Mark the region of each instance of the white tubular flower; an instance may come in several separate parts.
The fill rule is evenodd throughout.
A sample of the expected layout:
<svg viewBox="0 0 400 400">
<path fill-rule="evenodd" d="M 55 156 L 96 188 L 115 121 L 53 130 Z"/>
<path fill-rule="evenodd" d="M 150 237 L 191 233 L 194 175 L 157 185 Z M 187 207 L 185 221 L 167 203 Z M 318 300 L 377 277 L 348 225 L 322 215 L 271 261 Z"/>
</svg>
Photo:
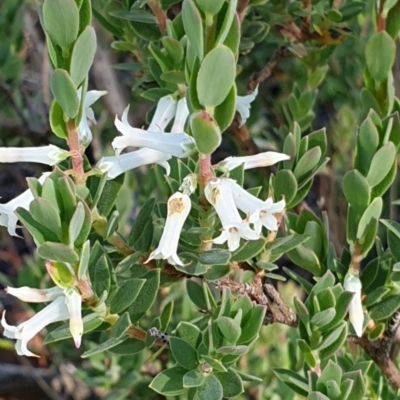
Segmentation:
<svg viewBox="0 0 400 400">
<path fill-rule="evenodd" d="M 68 309 L 69 315 L 69 329 L 74 340 L 76 348 L 80 348 L 83 332 L 83 324 L 81 312 L 82 304 L 82 299 L 80 295 L 75 289 L 71 288 L 65 290 L 65 302 Z"/>
<path fill-rule="evenodd" d="M 254 101 L 258 93 L 258 85 L 257 85 L 253 93 L 249 95 L 241 96 L 237 96 L 236 99 L 236 111 L 240 114 L 241 118 L 241 122 L 240 126 L 244 125 L 247 119 L 249 118 L 250 114 L 251 103 Z"/>
<path fill-rule="evenodd" d="M 12 200 L 7 203 L 0 204 L 0 226 L 4 226 L 8 228 L 8 233 L 13 236 L 18 236 L 16 233 L 16 229 L 18 218 L 14 212 L 18 207 L 28 210 L 30 204 L 34 199 L 32 194 L 29 189 L 24 192 Z M 42 185 L 45 180 L 50 173 L 44 173 L 38 180 Z"/>
<path fill-rule="evenodd" d="M 131 127 L 127 121 L 129 106 L 125 109 L 120 122 L 117 115 L 115 119 L 115 125 L 118 130 L 124 136 L 117 137 L 113 140 L 112 144 L 117 156 L 126 147 L 130 146 L 142 148 L 146 147 L 166 153 L 179 158 L 187 157 L 195 146 L 194 139 L 184 132 L 173 134 L 162 132 L 153 132 Z"/>
<path fill-rule="evenodd" d="M 364 316 L 362 304 L 361 299 L 361 295 L 362 287 L 360 279 L 351 272 L 349 271 L 346 275 L 344 281 L 344 289 L 350 292 L 353 292 L 354 294 L 349 306 L 349 318 L 352 325 L 358 337 L 361 337 L 363 333 L 363 328 Z"/>
<path fill-rule="evenodd" d="M 182 228 L 189 214 L 191 207 L 191 202 L 188 195 L 177 192 L 168 199 L 168 213 L 166 222 L 159 245 L 150 255 L 146 263 L 153 259 L 167 259 L 170 264 L 176 264 L 184 267 L 183 263 L 177 255 L 177 249 Z"/>
<path fill-rule="evenodd" d="M 15 347 L 18 355 L 32 356 L 39 357 L 27 349 L 27 343 L 44 328 L 49 324 L 61 321 L 68 320 L 69 314 L 67 306 L 65 302 L 65 298 L 63 295 L 62 297 L 58 297 L 51 303 L 28 320 L 15 327 L 15 326 L 8 325 L 5 319 L 5 310 L 3 313 L 1 323 L 4 329 L 4 336 L 11 339 L 15 339 L 16 343 Z"/>
<path fill-rule="evenodd" d="M 186 121 L 189 115 L 189 110 L 187 106 L 187 102 L 185 97 L 178 101 L 176 112 L 174 119 L 174 123 L 171 129 L 171 133 L 180 133 L 185 131 L 185 127 Z"/>
<path fill-rule="evenodd" d="M 252 195 L 244 189 L 233 180 L 229 179 L 224 179 L 231 189 L 234 201 L 238 209 L 249 215 L 249 222 L 254 224 L 255 231 L 259 234 L 261 233 L 262 226 L 264 226 L 270 231 L 274 231 L 278 230 L 278 224 L 277 220 L 274 216 L 274 214 L 283 212 L 286 205 L 284 200 L 274 203 L 271 197 L 264 201 Z"/>
<path fill-rule="evenodd" d="M 243 221 L 235 205 L 230 186 L 224 179 L 216 178 L 212 178 L 207 184 L 205 188 L 205 195 L 207 199 L 214 207 L 220 219 L 222 226 L 222 231 L 221 235 L 213 239 L 213 243 L 222 244 L 228 241 L 228 247 L 230 251 L 236 250 L 240 244 L 240 237 L 249 240 L 255 240 L 259 239 L 259 234 L 250 228 L 248 221 Z"/>
<path fill-rule="evenodd" d="M 176 102 L 172 96 L 168 95 L 163 97 L 159 99 L 154 116 L 153 117 L 148 130 L 152 132 L 164 132 L 167 126 L 174 116 L 176 111 Z"/>
<path fill-rule="evenodd" d="M 51 288 L 45 289 L 36 289 L 25 286 L 20 288 L 6 287 L 5 292 L 21 300 L 21 301 L 34 303 L 49 302 L 54 300 L 59 297 L 64 295 L 64 290 L 57 286 Z"/>
<path fill-rule="evenodd" d="M 236 157 L 229 157 L 218 163 L 216 167 L 220 170 L 224 172 L 230 171 L 239 166 L 244 164 L 244 169 L 250 169 L 260 167 L 265 167 L 273 165 L 281 161 L 288 160 L 291 158 L 286 154 L 270 151 L 262 153 L 250 156 Z"/>
<path fill-rule="evenodd" d="M 70 156 L 69 152 L 58 147 L 53 145 L 47 145 L 49 146 L 37 147 L 30 147 L 20 148 L 6 147 L 0 148 L 0 162 L 3 163 L 28 162 L 38 163 L 52 166 L 57 164 Z"/>
<path fill-rule="evenodd" d="M 107 91 L 88 91 L 85 97 L 82 115 L 82 117 L 78 127 L 79 133 L 78 131 L 79 141 L 81 145 L 86 146 L 91 142 L 93 136 L 88 123 L 88 120 L 95 124 L 96 124 L 96 120 L 91 106 L 101 97 L 107 94 Z M 78 97 L 81 101 L 82 91 L 82 86 L 78 90 Z"/>
<path fill-rule="evenodd" d="M 169 154 L 147 148 L 143 148 L 117 157 L 116 156 L 104 157 L 100 160 L 97 166 L 103 173 L 107 173 L 109 179 L 113 179 L 125 172 L 132 169 L 147 165 L 156 163 L 163 167 L 166 171 L 167 176 L 170 172 L 170 167 L 167 162 L 171 157 Z"/>
</svg>

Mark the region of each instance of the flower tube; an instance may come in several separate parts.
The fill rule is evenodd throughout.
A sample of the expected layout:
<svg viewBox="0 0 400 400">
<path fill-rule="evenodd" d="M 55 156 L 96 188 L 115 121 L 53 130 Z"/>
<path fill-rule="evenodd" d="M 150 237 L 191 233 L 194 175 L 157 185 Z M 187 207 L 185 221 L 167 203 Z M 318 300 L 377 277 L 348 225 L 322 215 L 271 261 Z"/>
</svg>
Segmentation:
<svg viewBox="0 0 400 400">
<path fill-rule="evenodd" d="M 288 160 L 291 158 L 286 154 L 270 151 L 262 153 L 250 156 L 236 157 L 229 157 L 220 162 L 216 166 L 216 168 L 224 172 L 228 172 L 241 165 L 244 164 L 244 170 L 249 169 L 261 167 L 265 167 L 273 165 L 281 161 Z"/>
<path fill-rule="evenodd" d="M 358 337 L 361 337 L 363 333 L 363 328 L 364 316 L 362 304 L 361 300 L 362 290 L 362 285 L 359 277 L 355 275 L 349 271 L 346 275 L 344 281 L 344 289 L 350 292 L 353 292 L 354 294 L 349 306 L 349 318 L 352 325 Z"/>
<path fill-rule="evenodd" d="M 32 356 L 39 357 L 27 349 L 27 343 L 44 328 L 49 324 L 61 321 L 68 320 L 69 316 L 68 308 L 65 303 L 65 298 L 63 295 L 62 297 L 58 297 L 51 303 L 28 320 L 15 327 L 8 324 L 5 319 L 5 310 L 3 313 L 1 323 L 4 329 L 4 336 L 10 339 L 15 339 L 16 343 L 15 347 L 18 355 Z"/>
<path fill-rule="evenodd" d="M 248 221 L 243 221 L 235 205 L 232 193 L 229 185 L 224 179 L 216 178 L 212 178 L 207 184 L 205 188 L 205 195 L 207 199 L 214 207 L 218 215 L 222 225 L 222 231 L 221 235 L 213 239 L 213 243 L 222 244 L 227 241 L 229 250 L 232 251 L 236 250 L 240 244 L 240 237 L 249 240 L 256 240 L 260 237 L 258 233 L 251 229 L 250 229 Z"/>
<path fill-rule="evenodd" d="M 21 300 L 21 301 L 34 303 L 49 302 L 55 300 L 56 298 L 64 295 L 64 290 L 57 286 L 51 288 L 45 289 L 36 289 L 25 286 L 20 288 L 6 287 L 5 292 Z"/>
<path fill-rule="evenodd" d="M 107 173 L 109 179 L 113 179 L 129 170 L 143 166 L 156 163 L 163 167 L 166 171 L 167 176 L 170 172 L 170 166 L 166 161 L 170 159 L 170 155 L 159 151 L 147 148 L 143 148 L 126 154 L 124 154 L 118 157 L 117 156 L 103 157 L 96 166 L 104 173 Z"/>
<path fill-rule="evenodd" d="M 73 288 L 65 289 L 65 301 L 68 309 L 69 315 L 69 329 L 74 340 L 76 348 L 79 348 L 80 346 L 83 333 L 83 324 L 81 311 L 82 305 L 82 299 L 80 294 Z"/>
<path fill-rule="evenodd" d="M 171 129 L 171 133 L 180 133 L 185 131 L 185 127 L 186 121 L 189 115 L 189 110 L 187 106 L 187 102 L 185 97 L 184 97 L 178 101 L 177 106 L 176 112 L 173 125 Z"/>
<path fill-rule="evenodd" d="M 47 165 L 52 166 L 57 164 L 70 156 L 70 152 L 53 145 L 47 145 L 49 146 L 35 147 L 8 147 L 10 148 L 4 147 L 0 148 L 0 162 L 3 163 L 28 162 L 38 163 Z"/>
<path fill-rule="evenodd" d="M 123 136 L 115 137 L 112 144 L 117 156 L 125 148 L 129 146 L 137 147 L 141 148 L 145 147 L 163 152 L 179 158 L 187 157 L 195 146 L 193 138 L 184 132 L 180 133 L 171 134 L 163 132 L 153 132 L 131 127 L 127 122 L 127 118 L 126 117 L 129 109 L 129 105 L 124 111 L 121 122 L 116 115 L 115 121 L 115 125 L 118 130 Z"/>
<path fill-rule="evenodd" d="M 168 213 L 166 222 L 160 242 L 158 246 L 150 255 L 146 263 L 153 259 L 167 259 L 170 264 L 176 264 L 184 267 L 183 263 L 177 255 L 177 249 L 182 228 L 189 214 L 191 207 L 191 202 L 188 195 L 177 192 L 168 199 Z"/>
</svg>

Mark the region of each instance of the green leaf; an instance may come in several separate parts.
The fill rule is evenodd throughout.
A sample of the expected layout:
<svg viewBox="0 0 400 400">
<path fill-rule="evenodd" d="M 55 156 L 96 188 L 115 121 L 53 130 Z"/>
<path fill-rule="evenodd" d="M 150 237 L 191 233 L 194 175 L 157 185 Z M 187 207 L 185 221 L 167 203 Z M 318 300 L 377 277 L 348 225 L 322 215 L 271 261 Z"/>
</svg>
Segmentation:
<svg viewBox="0 0 400 400">
<path fill-rule="evenodd" d="M 113 353 L 121 355 L 132 355 L 137 353 L 141 351 L 145 348 L 145 343 L 144 341 L 132 338 L 127 338 L 126 340 L 109 350 Z"/>
<path fill-rule="evenodd" d="M 90 242 L 88 239 L 83 245 L 81 250 L 80 257 L 79 266 L 77 275 L 79 280 L 81 280 L 85 278 L 87 278 L 87 272 L 89 263 L 90 255 Z"/>
<path fill-rule="evenodd" d="M 64 120 L 64 116 L 63 111 L 59 104 L 54 100 L 52 103 L 50 110 L 49 119 L 50 124 L 52 132 L 56 134 L 59 138 L 65 139 L 69 136 L 68 135 L 66 124 Z"/>
<path fill-rule="evenodd" d="M 198 308 L 203 309 L 207 309 L 207 304 L 202 287 L 197 283 L 193 281 L 188 279 L 186 282 L 186 285 L 187 293 L 190 299 Z"/>
<path fill-rule="evenodd" d="M 69 226 L 69 241 L 72 248 L 74 244 L 82 229 L 83 225 L 85 221 L 85 212 L 84 207 L 82 202 L 79 202 L 76 207 L 75 211 L 70 221 Z"/>
<path fill-rule="evenodd" d="M 196 369 L 199 363 L 197 357 L 197 352 L 194 347 L 193 347 L 187 342 L 183 338 L 171 336 L 169 341 L 171 352 L 175 360 L 183 367 L 189 370 Z"/>
<path fill-rule="evenodd" d="M 371 187 L 378 185 L 386 176 L 390 171 L 395 161 L 396 155 L 396 148 L 392 142 L 388 142 L 385 146 L 381 147 L 375 154 L 373 158 L 366 178 Z"/>
<path fill-rule="evenodd" d="M 236 70 L 236 64 L 235 57 L 231 50 L 227 47 L 222 45 L 215 48 L 208 53 L 201 64 L 197 78 L 197 93 L 200 104 L 206 107 L 215 107 L 222 103 L 226 98 L 235 82 Z"/>
<path fill-rule="evenodd" d="M 111 333 L 113 337 L 118 338 L 125 334 L 131 325 L 131 324 L 128 313 L 127 312 L 123 314 L 120 317 L 112 327 L 111 329 Z"/>
<path fill-rule="evenodd" d="M 222 386 L 223 390 L 223 397 L 228 398 L 232 398 L 239 395 L 244 391 L 242 379 L 236 371 L 231 368 L 229 368 L 227 372 L 216 372 L 215 375 L 220 382 Z"/>
<path fill-rule="evenodd" d="M 280 201 L 283 197 L 285 200 L 287 205 L 290 205 L 290 202 L 294 199 L 298 189 L 297 179 L 296 178 L 292 171 L 286 169 L 278 171 L 273 181 L 273 189 L 274 197 L 275 201 Z"/>
<path fill-rule="evenodd" d="M 379 302 L 374 304 L 369 310 L 370 318 L 377 321 L 388 318 L 393 315 L 394 312 L 399 308 L 400 300 L 400 294 L 396 294 L 386 298 Z"/>
<path fill-rule="evenodd" d="M 194 0 L 184 0 L 182 6 L 182 15 L 183 25 L 190 44 L 194 50 L 197 56 L 200 61 L 204 58 L 204 41 L 203 22 L 199 11 L 193 1 Z"/>
<path fill-rule="evenodd" d="M 32 216 L 36 221 L 45 226 L 53 232 L 59 238 L 61 238 L 61 221 L 60 216 L 58 211 L 51 201 L 47 200 L 43 198 L 36 198 L 29 206 L 29 210 Z"/>
<path fill-rule="evenodd" d="M 188 371 L 180 366 L 175 366 L 159 373 L 152 381 L 149 385 L 149 387 L 158 393 L 168 396 L 174 396 L 178 395 L 182 393 L 186 390 L 183 386 L 183 377 Z"/>
<path fill-rule="evenodd" d="M 315 368 L 317 361 L 312 351 L 305 340 L 301 339 L 297 339 L 297 343 L 302 353 L 304 360 L 311 368 Z"/>
<path fill-rule="evenodd" d="M 150 248 L 152 241 L 154 229 L 152 218 L 152 213 L 154 208 L 155 200 L 154 198 L 150 198 L 141 208 L 139 213 L 134 223 L 128 239 L 129 246 L 134 248 L 137 251 L 147 252 Z"/>
<path fill-rule="evenodd" d="M 133 10 L 135 11 L 114 11 L 110 12 L 110 15 L 119 18 L 132 21 L 141 22 L 145 24 L 156 24 L 157 21 L 155 17 L 150 13 L 143 10 L 137 9 Z"/>
<path fill-rule="evenodd" d="M 241 335 L 241 328 L 239 324 L 237 323 L 232 319 L 228 317 L 222 316 L 215 320 L 223 336 L 224 336 L 228 343 L 230 343 L 234 344 L 238 340 Z"/>
<path fill-rule="evenodd" d="M 349 400 L 362 400 L 364 397 L 366 390 L 365 383 L 365 379 L 360 369 L 356 371 L 350 371 L 343 374 L 342 381 L 346 381 L 348 379 L 353 381 L 353 384 L 351 389 L 350 394 L 347 398 Z"/>
<path fill-rule="evenodd" d="M 374 199 L 365 211 L 362 216 L 359 223 L 356 235 L 357 239 L 363 239 L 369 233 L 371 229 L 379 219 L 381 214 L 383 205 L 382 198 L 379 197 Z"/>
<path fill-rule="evenodd" d="M 332 307 L 317 313 L 311 318 L 310 323 L 318 327 L 323 327 L 328 324 L 332 321 L 336 314 L 336 310 Z"/>
<path fill-rule="evenodd" d="M 369 39 L 366 45 L 365 50 L 366 64 L 370 75 L 375 81 L 381 82 L 385 80 L 388 76 L 394 63 L 396 46 L 394 41 L 386 31 L 381 31 L 373 34 Z"/>
<path fill-rule="evenodd" d="M 140 291 L 138 296 L 128 309 L 129 313 L 132 323 L 134 323 L 140 319 L 153 304 L 156 298 L 160 284 L 160 269 L 149 271 L 144 275 L 140 278 L 147 280 Z"/>
<path fill-rule="evenodd" d="M 235 115 L 236 109 L 236 100 L 237 96 L 236 85 L 233 85 L 227 96 L 224 101 L 215 108 L 214 113 L 214 117 L 217 123 L 220 128 L 221 132 L 224 132 L 231 124 Z"/>
<path fill-rule="evenodd" d="M 107 256 L 106 254 L 103 254 L 98 260 L 95 265 L 94 275 L 93 288 L 96 295 L 100 299 L 104 291 L 109 292 L 111 283 L 111 279 Z"/>
<path fill-rule="evenodd" d="M 45 28 L 48 34 L 54 42 L 63 48 L 69 48 L 78 36 L 79 26 L 79 11 L 75 1 L 73 0 L 45 0 L 43 6 L 43 19 Z"/>
<path fill-rule="evenodd" d="M 70 66 L 70 71 L 71 79 L 77 88 L 87 76 L 90 68 L 93 62 L 96 49 L 96 36 L 95 31 L 92 26 L 87 26 L 79 36 L 77 40 L 74 45 L 72 52 Z"/>
<path fill-rule="evenodd" d="M 386 20 L 385 29 L 391 37 L 392 37 L 395 41 L 397 37 L 400 30 L 400 3 L 397 2 L 389 11 Z"/>
<path fill-rule="evenodd" d="M 264 306 L 259 305 L 255 305 L 252 309 L 250 316 L 247 318 L 246 323 L 242 328 L 242 333 L 237 343 L 240 344 L 246 344 L 251 342 L 258 335 L 263 323 L 265 315 L 266 309 Z"/>
<path fill-rule="evenodd" d="M 66 115 L 70 118 L 74 118 L 77 116 L 79 109 L 79 101 L 75 86 L 66 70 L 59 69 L 55 69 L 52 73 L 50 86 L 54 97 L 57 102 Z"/>
<path fill-rule="evenodd" d="M 79 257 L 77 253 L 73 249 L 66 245 L 60 243 L 46 242 L 38 246 L 38 255 L 45 260 L 49 260 L 74 264 L 79 263 Z"/>
<path fill-rule="evenodd" d="M 321 359 L 325 359 L 330 357 L 337 351 L 342 347 L 346 339 L 348 332 L 347 325 L 344 321 L 340 326 L 324 339 L 322 345 L 318 348 L 320 357 Z"/>
<path fill-rule="evenodd" d="M 124 282 L 122 286 L 118 290 L 115 295 L 112 299 L 110 305 L 110 312 L 113 314 L 118 314 L 120 313 L 130 306 L 139 294 L 145 282 L 145 279 L 141 279 L 133 278 L 135 279 L 130 279 Z"/>
<path fill-rule="evenodd" d="M 232 254 L 231 262 L 232 261 L 239 262 L 243 262 L 248 260 L 254 257 L 260 253 L 263 249 L 266 243 L 264 239 L 258 239 L 260 240 L 250 241 L 246 241 L 243 246 L 242 246 Z"/>
<path fill-rule="evenodd" d="M 55 342 L 67 339 L 72 338 L 71 332 L 70 331 L 69 326 L 60 326 L 53 330 L 48 333 L 44 339 L 43 343 L 46 345 Z M 82 318 L 84 326 L 84 333 L 90 332 L 94 330 L 102 324 L 103 322 L 96 313 L 92 313 L 87 315 Z"/>
<path fill-rule="evenodd" d="M 112 349 L 112 348 L 117 346 L 124 342 L 126 338 L 125 336 L 120 336 L 122 337 L 115 338 L 111 338 L 108 340 L 83 353 L 81 356 L 83 358 L 87 358 L 94 355 L 101 353 L 103 353 L 108 350 Z"/>
<path fill-rule="evenodd" d="M 190 121 L 190 128 L 197 147 L 200 153 L 205 154 L 210 154 L 214 152 L 219 146 L 222 139 L 221 135 L 221 131 L 218 125 L 213 117 L 205 111 L 201 110 L 195 112 L 191 114 Z"/>
<path fill-rule="evenodd" d="M 307 396 L 306 400 L 332 400 L 326 396 L 322 393 L 318 392 L 312 392 Z"/>
<path fill-rule="evenodd" d="M 321 391 L 323 390 L 324 386 L 326 386 L 329 381 L 335 381 L 339 386 L 342 378 L 342 369 L 336 363 L 331 360 L 329 360 L 327 364 L 323 370 L 317 384 L 317 389 Z"/>
<path fill-rule="evenodd" d="M 400 225 L 398 222 L 390 220 L 381 219 L 380 222 L 391 232 L 395 235 L 396 235 L 399 240 L 400 238 Z"/>
<path fill-rule="evenodd" d="M 204 355 L 202 355 L 202 359 L 213 368 L 214 371 L 222 372 L 226 372 L 227 370 L 224 366 L 222 362 L 211 357 Z"/>
<path fill-rule="evenodd" d="M 314 147 L 306 152 L 300 159 L 297 163 L 293 172 L 298 181 L 304 178 L 316 167 L 322 156 L 322 152 L 320 147 Z"/>
<path fill-rule="evenodd" d="M 245 345 L 229 345 L 220 347 L 215 351 L 217 351 L 217 353 L 228 355 L 242 355 L 248 352 L 249 351 L 249 347 Z"/>
<path fill-rule="evenodd" d="M 184 273 L 188 275 L 199 276 L 204 275 L 207 271 L 207 266 L 200 263 L 197 258 L 195 254 L 189 252 L 185 252 L 183 253 L 179 253 L 179 256 L 182 261 L 184 265 L 183 266 L 175 265 L 174 266 L 175 269 Z"/>
<path fill-rule="evenodd" d="M 294 249 L 288 252 L 287 254 L 291 261 L 300 267 L 310 272 L 316 276 L 321 276 L 322 272 L 322 269 L 318 258 L 314 252 L 303 245 L 299 245 Z"/>
<path fill-rule="evenodd" d="M 231 257 L 231 253 L 227 250 L 221 249 L 213 249 L 208 251 L 200 253 L 198 255 L 199 260 L 202 264 L 207 265 L 225 265 L 229 262 Z"/>
<path fill-rule="evenodd" d="M 273 261 L 277 260 L 281 255 L 286 253 L 291 250 L 304 243 L 309 239 L 309 236 L 302 234 L 294 234 L 283 237 L 275 240 L 275 241 L 268 245 L 268 249 L 270 252 L 270 260 Z"/>
<path fill-rule="evenodd" d="M 213 375 L 209 375 L 205 377 L 203 385 L 197 389 L 197 396 L 199 400 L 221 400 L 223 396 L 223 389 L 221 384 L 217 378 Z"/>
<path fill-rule="evenodd" d="M 196 3 L 199 8 L 206 14 L 213 15 L 217 14 L 221 9 L 223 5 L 225 2 L 225 0 L 196 0 Z"/>
<path fill-rule="evenodd" d="M 228 7 L 222 24 L 220 29 L 219 30 L 217 38 L 215 42 L 215 46 L 217 46 L 225 42 L 229 33 L 230 33 L 231 26 L 236 14 L 237 5 L 238 1 L 236 0 L 230 0 L 228 3 Z"/>
<path fill-rule="evenodd" d="M 201 332 L 199 328 L 195 325 L 184 321 L 181 321 L 178 326 L 176 330 L 179 336 L 192 346 L 192 347 L 197 348 L 200 343 L 201 339 Z"/>
<path fill-rule="evenodd" d="M 200 372 L 196 370 L 193 370 L 186 373 L 183 378 L 183 387 L 188 388 L 193 387 L 197 387 L 201 386 L 204 382 L 205 376 Z"/>
<path fill-rule="evenodd" d="M 164 47 L 168 52 L 174 61 L 175 65 L 179 66 L 183 60 L 184 54 L 184 49 L 181 43 L 178 41 L 170 37 L 164 37 L 163 36 L 162 41 Z"/>
<path fill-rule="evenodd" d="M 377 340 L 381 337 L 384 332 L 386 327 L 385 323 L 381 323 L 383 322 L 376 324 L 373 328 L 368 334 L 368 340 L 372 342 Z"/>
<path fill-rule="evenodd" d="M 307 379 L 295 372 L 281 368 L 274 368 L 274 372 L 280 380 L 297 393 L 302 396 L 307 396 L 308 392 L 308 383 Z"/>
<path fill-rule="evenodd" d="M 166 331 L 167 329 L 173 313 L 174 307 L 174 301 L 170 301 L 172 302 L 167 303 L 163 309 L 160 316 L 160 330 L 162 331 Z"/>
<path fill-rule="evenodd" d="M 347 200 L 357 213 L 361 215 L 365 210 L 370 203 L 371 191 L 371 187 L 368 181 L 359 171 L 355 170 L 351 170 L 346 173 L 343 179 L 343 191 L 345 196 Z"/>
</svg>

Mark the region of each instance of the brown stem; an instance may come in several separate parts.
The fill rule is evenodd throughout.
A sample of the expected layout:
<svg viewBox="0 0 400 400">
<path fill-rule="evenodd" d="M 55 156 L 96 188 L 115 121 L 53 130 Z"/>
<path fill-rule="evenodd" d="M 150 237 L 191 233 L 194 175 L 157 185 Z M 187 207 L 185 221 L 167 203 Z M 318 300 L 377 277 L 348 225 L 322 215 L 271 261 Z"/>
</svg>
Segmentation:
<svg viewBox="0 0 400 400">
<path fill-rule="evenodd" d="M 386 21 L 384 17 L 383 16 L 385 0 L 380 0 L 379 5 L 379 7 L 377 15 L 377 31 L 380 32 L 385 30 Z"/>
<path fill-rule="evenodd" d="M 71 153 L 72 163 L 74 174 L 75 181 L 77 185 L 85 185 L 85 176 L 83 166 L 83 161 L 82 152 L 80 148 L 78 134 L 74 119 L 70 119 L 67 124 L 68 138 L 68 143 Z"/>
<path fill-rule="evenodd" d="M 381 370 L 395 389 L 400 389 L 400 372 L 395 365 L 388 355 L 385 348 L 381 346 L 381 340 L 378 341 L 378 343 L 374 342 L 370 342 L 366 337 L 349 336 L 347 340 L 350 342 L 357 344 L 364 349 L 364 350 L 371 358 L 377 365 Z"/>
<path fill-rule="evenodd" d="M 271 59 L 262 70 L 253 74 L 250 78 L 247 84 L 248 89 L 252 91 L 256 88 L 256 86 L 267 79 L 272 75 L 273 71 L 280 60 L 290 57 L 293 55 L 285 46 L 283 46 L 277 50 Z"/>
<path fill-rule="evenodd" d="M 237 12 L 239 19 L 240 22 L 242 23 L 245 17 L 247 8 L 249 1 L 250 0 L 239 0 L 237 6 Z"/>
<path fill-rule="evenodd" d="M 151 0 L 148 4 L 154 15 L 157 20 L 158 25 L 161 33 L 164 34 L 166 30 L 166 17 L 164 12 L 160 6 L 157 0 Z"/>
<path fill-rule="evenodd" d="M 361 253 L 362 248 L 358 241 L 354 244 L 350 267 L 351 268 L 354 275 L 359 276 L 360 271 Z"/>
</svg>

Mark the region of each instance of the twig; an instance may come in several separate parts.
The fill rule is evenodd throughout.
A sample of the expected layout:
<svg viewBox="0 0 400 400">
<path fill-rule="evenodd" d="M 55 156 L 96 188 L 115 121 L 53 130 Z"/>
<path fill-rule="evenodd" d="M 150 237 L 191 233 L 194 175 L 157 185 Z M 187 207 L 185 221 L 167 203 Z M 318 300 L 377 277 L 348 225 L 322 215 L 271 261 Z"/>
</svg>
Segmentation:
<svg viewBox="0 0 400 400">
<path fill-rule="evenodd" d="M 237 6 L 237 12 L 239 19 L 240 23 L 242 23 L 244 19 L 246 14 L 246 10 L 249 2 L 249 0 L 239 0 Z"/>
<path fill-rule="evenodd" d="M 71 156 L 74 173 L 74 177 L 77 185 L 83 185 L 85 181 L 85 177 L 84 173 L 83 164 L 82 152 L 80 148 L 79 140 L 78 135 L 77 128 L 73 119 L 72 119 L 67 122 L 68 140 L 68 144 L 71 151 Z"/>
<path fill-rule="evenodd" d="M 266 316 L 264 320 L 264 326 L 273 323 L 281 323 L 293 327 L 297 327 L 298 323 L 298 317 L 283 301 L 279 293 L 267 279 L 257 275 L 252 284 L 237 282 L 233 281 L 228 278 L 224 278 L 219 281 L 216 281 L 215 284 L 220 287 L 227 287 L 236 292 L 247 296 L 258 304 L 265 306 L 267 309 Z"/>
<path fill-rule="evenodd" d="M 157 20 L 159 28 L 161 33 L 164 34 L 166 30 L 166 17 L 164 12 L 160 6 L 157 0 L 152 0 L 148 2 L 148 5 L 154 14 L 154 15 Z"/>
<path fill-rule="evenodd" d="M 396 337 L 396 334 L 400 324 L 400 309 L 398 309 L 389 320 L 385 331 L 380 339 L 372 342 L 364 335 L 363 337 L 351 336 L 347 337 L 347 341 L 357 344 L 364 349 L 364 350 L 372 359 L 382 371 L 395 389 L 400 389 L 400 373 L 390 356 L 391 350 Z"/>
</svg>

